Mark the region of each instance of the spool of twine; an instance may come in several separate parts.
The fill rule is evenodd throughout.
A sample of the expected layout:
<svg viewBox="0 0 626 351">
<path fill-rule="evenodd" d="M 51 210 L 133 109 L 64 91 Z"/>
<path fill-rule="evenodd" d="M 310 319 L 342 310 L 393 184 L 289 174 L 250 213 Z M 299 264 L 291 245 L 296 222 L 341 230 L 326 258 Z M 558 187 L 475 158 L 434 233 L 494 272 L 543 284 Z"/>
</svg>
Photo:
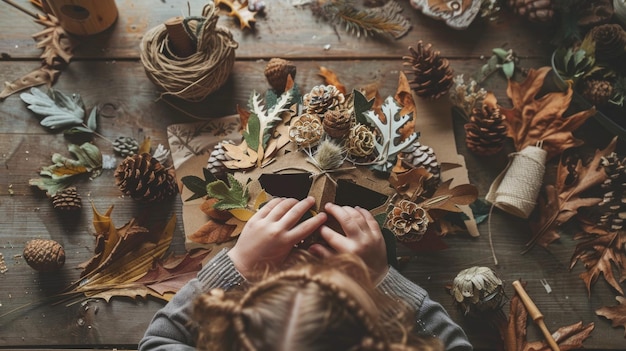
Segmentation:
<svg viewBox="0 0 626 351">
<path fill-rule="evenodd" d="M 490 202 L 496 207 L 506 212 L 521 218 L 528 218 L 536 204 L 536 200 L 540 190 L 545 172 L 545 165 L 547 152 L 539 147 L 535 146 L 528 146 L 521 151 L 510 154 L 510 159 L 509 163 L 505 169 L 493 182 L 485 199 Z"/>
<path fill-rule="evenodd" d="M 160 97 L 171 95 L 192 102 L 200 101 L 221 87 L 227 80 L 235 61 L 235 49 L 239 46 L 228 29 L 216 26 L 218 19 L 218 12 L 214 5 L 211 1 L 203 8 L 202 17 L 188 17 L 182 21 L 188 35 L 195 41 L 196 46 L 195 51 L 186 57 L 180 57 L 169 48 L 169 35 L 165 23 L 153 28 L 144 35 L 140 48 L 140 58 L 149 79 L 164 90 Z"/>
</svg>

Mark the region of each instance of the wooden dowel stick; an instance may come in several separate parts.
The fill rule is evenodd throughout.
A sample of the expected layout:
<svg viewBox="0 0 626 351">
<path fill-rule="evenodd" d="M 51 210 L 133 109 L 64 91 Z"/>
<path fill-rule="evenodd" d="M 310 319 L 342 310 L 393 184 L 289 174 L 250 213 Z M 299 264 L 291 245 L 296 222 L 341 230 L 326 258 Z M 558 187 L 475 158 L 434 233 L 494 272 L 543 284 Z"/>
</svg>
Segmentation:
<svg viewBox="0 0 626 351">
<path fill-rule="evenodd" d="M 512 284 L 521 300 L 526 308 L 528 313 L 541 330 L 546 340 L 553 351 L 561 351 L 558 345 L 547 328 L 544 321 L 544 317 L 537 307 L 526 292 L 520 282 L 517 280 L 512 283 Z"/>
</svg>

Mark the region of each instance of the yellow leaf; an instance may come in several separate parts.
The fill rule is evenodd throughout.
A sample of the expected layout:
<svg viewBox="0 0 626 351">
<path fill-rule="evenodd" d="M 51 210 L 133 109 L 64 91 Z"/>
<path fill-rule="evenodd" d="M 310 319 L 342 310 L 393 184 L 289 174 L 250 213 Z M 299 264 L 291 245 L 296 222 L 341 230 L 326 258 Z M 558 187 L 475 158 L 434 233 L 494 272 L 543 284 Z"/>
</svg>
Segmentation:
<svg viewBox="0 0 626 351">
<path fill-rule="evenodd" d="M 145 137 L 138 150 L 138 154 L 140 155 L 146 153 L 148 153 L 149 154 L 151 150 L 151 138 L 149 137 Z"/>
<path fill-rule="evenodd" d="M 255 212 L 246 208 L 237 208 L 235 209 L 230 209 L 229 212 L 236 218 L 241 221 L 247 222 L 254 214 Z"/>
</svg>

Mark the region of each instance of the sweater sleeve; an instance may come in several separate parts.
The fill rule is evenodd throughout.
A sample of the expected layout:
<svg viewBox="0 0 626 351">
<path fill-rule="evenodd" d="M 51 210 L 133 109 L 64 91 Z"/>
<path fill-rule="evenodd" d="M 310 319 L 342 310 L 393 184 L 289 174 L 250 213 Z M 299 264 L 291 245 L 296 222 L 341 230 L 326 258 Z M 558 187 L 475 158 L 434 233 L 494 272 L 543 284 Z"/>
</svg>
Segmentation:
<svg viewBox="0 0 626 351">
<path fill-rule="evenodd" d="M 398 271 L 391 267 L 388 273 L 378 286 L 381 291 L 386 294 L 402 300 L 409 304 L 416 312 L 418 330 L 422 334 L 438 337 L 444 343 L 446 351 L 470 351 L 473 349 L 463 329 L 451 319 L 447 312 L 442 305 L 432 300 L 426 291 L 400 274 Z"/>
<path fill-rule="evenodd" d="M 193 300 L 198 296 L 215 288 L 227 290 L 246 281 L 235 268 L 225 249 L 221 251 L 200 270 L 196 278 L 192 279 L 176 293 L 172 299 L 161 309 L 154 316 L 139 344 L 139 351 L 156 350 L 174 350 L 178 351 L 195 350 L 196 334 L 190 324 Z"/>
</svg>

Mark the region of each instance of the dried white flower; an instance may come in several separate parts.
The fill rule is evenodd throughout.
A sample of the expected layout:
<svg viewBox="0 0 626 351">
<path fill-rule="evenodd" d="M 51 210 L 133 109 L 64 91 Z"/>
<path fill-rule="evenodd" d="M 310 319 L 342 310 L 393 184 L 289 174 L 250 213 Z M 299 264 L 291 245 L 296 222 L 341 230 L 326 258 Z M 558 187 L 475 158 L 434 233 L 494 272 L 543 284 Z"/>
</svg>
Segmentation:
<svg viewBox="0 0 626 351">
<path fill-rule="evenodd" d="M 486 90 L 482 88 L 478 88 L 478 83 L 473 79 L 469 80 L 468 84 L 465 83 L 463 75 L 462 74 L 457 76 L 453 79 L 454 85 L 450 92 L 450 98 L 453 105 L 457 107 L 463 112 L 465 117 L 469 118 L 474 108 L 482 109 L 482 104 L 484 99 L 487 94 Z"/>
</svg>

